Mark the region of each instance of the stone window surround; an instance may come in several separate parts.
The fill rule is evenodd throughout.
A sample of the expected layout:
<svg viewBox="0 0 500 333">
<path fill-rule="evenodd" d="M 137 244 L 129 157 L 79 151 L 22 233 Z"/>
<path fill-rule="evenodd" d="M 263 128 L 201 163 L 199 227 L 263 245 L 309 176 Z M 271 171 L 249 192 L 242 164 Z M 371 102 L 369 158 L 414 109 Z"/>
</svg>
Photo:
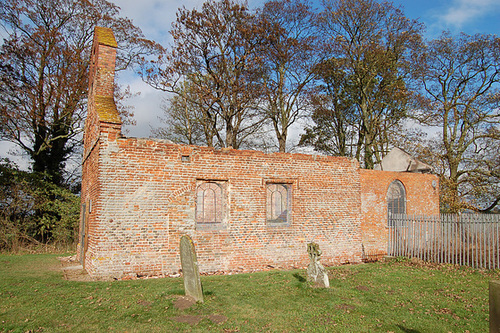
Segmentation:
<svg viewBox="0 0 500 333">
<path fill-rule="evenodd" d="M 269 226 L 287 226 L 291 225 L 292 215 L 292 192 L 293 182 L 291 181 L 278 180 L 272 181 L 265 181 L 266 213 L 266 224 Z M 273 217 L 272 206 L 273 195 L 279 192 L 280 195 L 286 194 L 285 200 L 280 200 L 281 204 L 280 212 L 279 216 Z M 285 221 L 279 221 L 280 217 L 283 220 Z M 282 216 L 283 212 L 287 216 Z"/>
<path fill-rule="evenodd" d="M 227 206 L 227 187 L 228 179 L 196 179 L 195 196 L 195 223 L 197 229 L 206 230 L 216 230 L 225 229 L 227 224 L 228 207 Z M 215 198 L 215 205 L 213 214 L 215 214 L 214 221 L 204 221 L 199 218 L 200 214 L 200 188 L 204 191 L 214 191 Z M 201 214 L 205 215 L 205 211 Z"/>
</svg>

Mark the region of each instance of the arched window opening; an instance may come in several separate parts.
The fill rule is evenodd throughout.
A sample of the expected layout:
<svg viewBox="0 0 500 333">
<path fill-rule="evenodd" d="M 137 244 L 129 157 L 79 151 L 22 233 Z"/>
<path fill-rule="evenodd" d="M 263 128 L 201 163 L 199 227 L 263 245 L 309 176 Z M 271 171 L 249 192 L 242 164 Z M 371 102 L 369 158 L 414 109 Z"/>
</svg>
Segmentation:
<svg viewBox="0 0 500 333">
<path fill-rule="evenodd" d="M 267 184 L 267 221 L 270 223 L 289 223 L 290 203 L 289 197 L 290 186 L 286 184 Z"/>
<path fill-rule="evenodd" d="M 400 180 L 394 180 L 389 186 L 387 193 L 387 202 L 388 208 L 389 224 L 391 224 L 391 218 L 390 220 L 391 215 L 398 214 L 406 214 L 406 192 L 404 186 Z"/>
<path fill-rule="evenodd" d="M 204 182 L 197 187 L 196 196 L 197 196 L 196 205 L 196 223 L 221 223 L 223 215 L 223 191 L 222 186 L 215 182 Z"/>
</svg>

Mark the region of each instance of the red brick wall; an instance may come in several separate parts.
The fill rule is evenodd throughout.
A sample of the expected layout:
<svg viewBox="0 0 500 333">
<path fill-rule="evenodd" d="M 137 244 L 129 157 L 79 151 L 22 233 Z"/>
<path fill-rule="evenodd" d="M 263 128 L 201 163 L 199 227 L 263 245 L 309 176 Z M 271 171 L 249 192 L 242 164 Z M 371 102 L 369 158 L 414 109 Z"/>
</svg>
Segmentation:
<svg viewBox="0 0 500 333">
<path fill-rule="evenodd" d="M 322 263 L 326 265 L 359 261 L 361 253 L 360 220 L 360 192 L 358 162 L 344 158 L 286 154 L 265 154 L 261 152 L 227 149 L 219 150 L 203 147 L 177 145 L 162 141 L 113 137 L 103 133 L 101 137 L 99 160 L 99 197 L 92 206 L 98 216 L 89 232 L 89 247 L 86 257 L 86 266 L 92 275 L 119 277 L 129 273 L 144 274 L 172 273 L 180 269 L 179 246 L 180 236 L 189 234 L 195 242 L 200 270 L 204 272 L 264 269 L 270 265 L 286 267 L 307 265 L 308 259 L 306 248 L 307 242 L 316 241 L 323 252 Z M 214 229 L 201 227 L 195 223 L 196 185 L 199 180 L 214 180 L 225 181 L 227 185 L 227 220 L 222 227 Z M 291 223 L 286 226 L 272 226 L 266 222 L 266 183 L 276 181 L 291 184 Z M 190 162 L 182 162 L 182 156 L 189 156 Z"/>
<path fill-rule="evenodd" d="M 99 157 L 101 134 L 111 131 L 115 135 L 119 135 L 121 128 L 121 121 L 114 103 L 114 71 L 116 55 L 116 43 L 111 29 L 96 27 L 94 35 L 94 40 L 90 62 L 88 108 L 84 131 L 84 146 L 82 170 L 81 217 L 79 242 L 77 248 L 77 259 L 82 260 L 83 249 L 94 249 L 95 240 L 96 217 L 100 214 L 100 207 L 97 203 L 100 199 L 101 184 L 99 182 L 100 177 Z M 84 262 L 85 265 L 92 264 L 88 262 Z"/>
<path fill-rule="evenodd" d="M 439 181 L 437 175 L 415 173 L 382 171 L 370 170 L 360 170 L 361 190 L 361 207 L 362 221 L 361 228 L 362 242 L 367 255 L 383 255 L 387 253 L 387 239 L 388 235 L 387 218 L 387 191 L 390 184 L 395 180 L 399 180 L 404 185 L 406 193 L 406 208 L 407 214 L 430 215 L 435 215 L 439 214 Z"/>
</svg>

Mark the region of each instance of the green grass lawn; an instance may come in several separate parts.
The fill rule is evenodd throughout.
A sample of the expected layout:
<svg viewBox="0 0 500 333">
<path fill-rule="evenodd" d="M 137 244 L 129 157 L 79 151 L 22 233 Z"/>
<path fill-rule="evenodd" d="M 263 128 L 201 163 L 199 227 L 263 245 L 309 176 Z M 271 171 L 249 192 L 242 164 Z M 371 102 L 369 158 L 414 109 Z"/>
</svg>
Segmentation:
<svg viewBox="0 0 500 333">
<path fill-rule="evenodd" d="M 101 331 L 138 332 L 214 331 L 219 332 L 323 332 L 488 332 L 488 281 L 500 278 L 500 271 L 487 272 L 447 265 L 428 265 L 401 260 L 389 262 L 334 267 L 329 269 L 331 289 L 311 289 L 305 279 L 305 270 L 275 271 L 227 276 L 202 276 L 205 302 L 183 310 L 174 306 L 175 299 L 184 294 L 182 278 L 147 279 L 109 282 L 77 282 L 64 280 L 56 255 L 0 255 L 0 332 L 97 332 Z M 195 324 L 179 322 L 184 318 L 198 318 L 199 322 Z M 228 318 L 222 324 L 213 318 Z"/>
</svg>

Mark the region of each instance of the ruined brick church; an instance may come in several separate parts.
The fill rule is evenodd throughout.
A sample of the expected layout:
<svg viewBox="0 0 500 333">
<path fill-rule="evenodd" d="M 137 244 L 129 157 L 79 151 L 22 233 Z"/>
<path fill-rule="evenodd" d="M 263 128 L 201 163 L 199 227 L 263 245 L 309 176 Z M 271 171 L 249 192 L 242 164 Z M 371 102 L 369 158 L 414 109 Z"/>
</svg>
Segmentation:
<svg viewBox="0 0 500 333">
<path fill-rule="evenodd" d="M 81 203 L 81 218 L 78 257 L 90 275 L 97 278 L 119 278 L 129 275 L 155 275 L 172 273 L 180 270 L 179 242 L 182 235 L 189 235 L 195 244 L 201 272 L 262 270 L 271 267 L 304 267 L 308 262 L 307 244 L 312 241 L 318 243 L 323 253 L 321 261 L 325 266 L 359 262 L 369 254 L 380 255 L 387 253 L 388 211 L 431 215 L 439 212 L 437 176 L 431 174 L 361 169 L 357 161 L 349 158 L 285 153 L 264 153 L 259 151 L 223 149 L 177 144 L 165 140 L 128 138 L 121 134 L 121 122 L 113 97 L 116 42 L 111 29 L 96 27 L 89 78 L 88 114 L 85 125 Z"/>
</svg>

